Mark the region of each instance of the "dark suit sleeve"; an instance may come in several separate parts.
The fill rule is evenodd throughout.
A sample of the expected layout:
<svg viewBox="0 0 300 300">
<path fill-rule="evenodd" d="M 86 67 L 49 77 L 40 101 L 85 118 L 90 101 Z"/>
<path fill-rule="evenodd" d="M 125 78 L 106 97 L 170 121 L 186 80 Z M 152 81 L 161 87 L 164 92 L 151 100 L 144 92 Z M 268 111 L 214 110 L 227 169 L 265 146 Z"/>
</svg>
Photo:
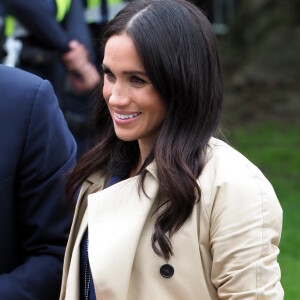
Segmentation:
<svg viewBox="0 0 300 300">
<path fill-rule="evenodd" d="M 69 35 L 71 39 L 74 39 L 85 45 L 89 52 L 91 61 L 95 62 L 96 58 L 94 51 L 92 39 L 91 35 L 90 30 L 85 20 L 84 13 L 84 8 L 82 0 L 73 0 L 69 11 L 64 23 L 65 28 Z M 100 38 L 100 31 L 99 36 Z"/>
<path fill-rule="evenodd" d="M 58 106 L 58 102 L 49 81 L 41 81 L 31 108 L 31 114 L 25 143 L 14 188 L 16 195 L 20 231 L 24 256 L 23 263 L 9 273 L 0 275 L 0 299 L 11 300 L 21 299 L 52 300 L 58 299 L 61 281 L 63 258 L 71 221 L 72 214 L 64 195 L 64 182 L 65 176 L 75 164 L 76 146 L 73 138 L 68 129 L 62 114 Z"/>
<path fill-rule="evenodd" d="M 63 53 L 68 51 L 68 44 L 70 40 L 67 34 L 61 26 L 56 20 L 55 16 L 51 15 L 48 11 L 44 1 L 38 0 L 32 0 L 28 1 L 20 0 L 2 0 L 3 4 L 7 8 L 8 12 L 15 16 L 30 32 L 42 41 L 45 45 Z"/>
</svg>

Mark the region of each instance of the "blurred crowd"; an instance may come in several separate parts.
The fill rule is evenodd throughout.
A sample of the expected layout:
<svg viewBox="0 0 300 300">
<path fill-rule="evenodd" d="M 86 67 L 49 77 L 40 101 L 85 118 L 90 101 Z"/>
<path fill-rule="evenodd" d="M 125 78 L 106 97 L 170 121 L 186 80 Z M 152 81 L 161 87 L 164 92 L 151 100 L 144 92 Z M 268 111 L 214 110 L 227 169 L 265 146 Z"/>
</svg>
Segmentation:
<svg viewBox="0 0 300 300">
<path fill-rule="evenodd" d="M 67 121 L 68 125 L 78 144 L 78 157 L 89 148 L 89 141 L 92 136 L 92 132 L 89 128 L 88 116 L 92 109 L 92 96 L 100 80 L 100 69 L 102 58 L 102 52 L 100 48 L 101 34 L 105 25 L 124 5 L 126 1 L 119 0 L 33 0 L 29 3 L 22 0 L 1 0 L 0 5 L 0 62 L 5 65 L 22 69 L 30 72 L 50 81 L 59 100 L 61 108 Z"/>
<path fill-rule="evenodd" d="M 90 146 L 90 142 L 93 137 L 92 126 L 89 121 L 93 108 L 93 95 L 100 81 L 101 64 L 103 55 L 100 44 L 101 36 L 105 26 L 129 0 L 31 0 L 30 5 L 24 0 L 0 0 L 0 63 L 28 71 L 50 81 L 59 100 L 60 106 L 70 129 L 76 140 L 78 147 L 78 156 L 82 155 Z M 228 10 L 230 15 L 235 1 L 212 1 L 198 0 L 193 2 L 205 10 L 211 20 L 215 14 L 216 22 L 215 26 L 216 30 L 224 31 L 224 23 L 221 16 L 224 9 Z"/>
</svg>

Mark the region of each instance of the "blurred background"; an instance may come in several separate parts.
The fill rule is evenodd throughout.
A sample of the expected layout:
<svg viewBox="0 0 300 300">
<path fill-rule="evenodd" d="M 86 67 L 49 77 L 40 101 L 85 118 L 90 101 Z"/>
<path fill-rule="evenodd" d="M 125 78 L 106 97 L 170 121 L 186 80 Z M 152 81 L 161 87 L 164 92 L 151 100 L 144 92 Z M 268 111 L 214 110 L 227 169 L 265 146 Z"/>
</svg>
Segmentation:
<svg viewBox="0 0 300 300">
<path fill-rule="evenodd" d="M 300 0 L 190 0 L 203 9 L 211 22 L 218 38 L 223 69 L 224 89 L 224 106 L 219 135 L 242 153 L 261 169 L 272 184 L 283 208 L 284 220 L 279 259 L 282 272 L 282 282 L 285 292 L 285 299 L 300 299 L 300 220 L 298 216 L 300 211 L 300 178 L 299 174 L 300 164 L 299 148 L 300 144 L 300 98 Z M 79 145 L 79 156 L 89 148 L 89 140 L 94 134 L 88 126 L 90 113 L 93 109 L 92 99 L 93 89 L 83 92 L 73 89 L 68 80 L 66 69 L 61 60 L 62 54 L 68 52 L 67 41 L 70 36 L 84 44 L 90 55 L 90 61 L 100 70 L 102 55 L 99 44 L 104 26 L 124 4 L 127 0 L 50 0 L 44 1 L 48 6 L 44 8 L 53 13 L 53 20 L 46 20 L 59 34 L 47 40 L 49 28 L 38 28 L 31 17 L 30 6 L 26 6 L 22 0 L 0 0 L 0 46 L 0 56 L 3 62 L 7 61 L 10 52 L 6 40 L 21 41 L 25 51 L 21 52 L 15 47 L 11 53 L 15 66 L 36 71 L 41 77 L 41 71 L 45 70 L 49 73 L 49 68 L 58 65 L 54 71 L 56 80 L 52 82 L 49 74 L 43 77 L 50 80 L 54 86 L 67 122 Z M 28 26 L 25 37 L 23 27 L 20 35 L 18 30 L 8 33 L 9 26 L 7 15 L 13 12 Z M 59 10 L 54 8 L 59 2 L 63 13 L 59 19 L 56 14 Z M 42 5 L 36 17 L 41 17 Z M 25 18 L 22 9 L 28 10 Z M 57 80 L 58 70 L 62 79 Z M 42 1 L 34 0 L 36 5 Z M 89 34 L 84 34 L 88 28 Z M 56 41 L 58 35 L 62 38 Z"/>
<path fill-rule="evenodd" d="M 280 250 L 279 261 L 282 273 L 282 282 L 285 292 L 285 299 L 291 300 L 300 299 L 300 214 L 300 154 L 300 40 L 300 0 L 289 1 L 275 0 L 216 0 L 202 2 L 201 7 L 208 12 L 218 36 L 223 69 L 224 91 L 224 104 L 221 131 L 223 138 L 241 152 L 260 168 L 272 184 L 283 208 L 283 229 Z"/>
</svg>

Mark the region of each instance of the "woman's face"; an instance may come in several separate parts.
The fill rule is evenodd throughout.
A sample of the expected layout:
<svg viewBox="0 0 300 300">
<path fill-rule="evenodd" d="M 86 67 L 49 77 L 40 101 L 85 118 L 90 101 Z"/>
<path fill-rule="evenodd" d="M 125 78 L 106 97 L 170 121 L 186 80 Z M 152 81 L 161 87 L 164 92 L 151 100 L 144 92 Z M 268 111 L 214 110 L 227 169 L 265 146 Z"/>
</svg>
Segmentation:
<svg viewBox="0 0 300 300">
<path fill-rule="evenodd" d="M 141 62 L 131 38 L 125 32 L 124 34 L 112 36 L 106 43 L 103 62 L 104 76 L 103 94 L 109 109 L 114 125 L 115 133 L 121 140 L 128 141 L 138 140 L 139 144 L 150 149 L 155 142 L 157 132 L 166 114 L 166 107 L 161 97 L 150 81 Z"/>
</svg>

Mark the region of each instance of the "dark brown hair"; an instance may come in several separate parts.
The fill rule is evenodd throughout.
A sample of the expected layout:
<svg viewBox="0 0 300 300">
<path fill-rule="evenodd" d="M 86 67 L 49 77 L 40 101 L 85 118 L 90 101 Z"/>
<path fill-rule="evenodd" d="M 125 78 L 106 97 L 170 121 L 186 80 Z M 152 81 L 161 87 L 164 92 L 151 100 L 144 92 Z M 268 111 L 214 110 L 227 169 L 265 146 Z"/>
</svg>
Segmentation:
<svg viewBox="0 0 300 300">
<path fill-rule="evenodd" d="M 196 201 L 200 200 L 201 191 L 196 181 L 206 163 L 204 154 L 209 140 L 217 127 L 220 117 L 222 98 L 222 83 L 220 65 L 215 35 L 211 26 L 205 15 L 194 5 L 184 0 L 138 0 L 130 2 L 109 24 L 104 34 L 103 46 L 111 36 L 120 34 L 124 32 L 130 36 L 136 48 L 143 65 L 152 83 L 160 94 L 167 107 L 167 114 L 158 134 L 156 143 L 150 152 L 140 172 L 140 181 L 142 189 L 146 173 L 145 167 L 154 160 L 156 162 L 160 191 L 167 199 L 167 203 L 160 203 L 161 209 L 158 214 L 152 239 L 152 247 L 157 254 L 168 260 L 172 252 L 172 246 L 169 237 L 181 227 L 191 214 Z M 94 172 L 112 173 L 126 177 L 130 171 L 137 163 L 139 156 L 139 150 L 137 141 L 125 142 L 116 137 L 110 115 L 102 94 L 101 86 L 96 109 L 96 125 L 99 143 L 81 158 L 69 179 L 67 187 L 69 198 L 73 198 L 76 191 L 87 177 Z"/>
</svg>

